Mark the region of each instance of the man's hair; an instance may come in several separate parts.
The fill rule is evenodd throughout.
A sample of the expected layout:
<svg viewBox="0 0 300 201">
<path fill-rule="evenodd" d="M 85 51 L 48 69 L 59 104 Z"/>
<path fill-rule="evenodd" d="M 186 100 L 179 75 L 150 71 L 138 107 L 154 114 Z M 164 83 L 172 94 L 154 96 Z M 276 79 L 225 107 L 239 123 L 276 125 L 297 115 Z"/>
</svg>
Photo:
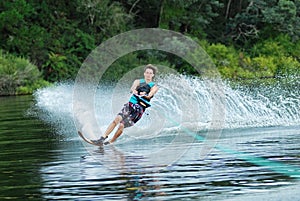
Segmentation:
<svg viewBox="0 0 300 201">
<path fill-rule="evenodd" d="M 151 69 L 152 70 L 154 75 L 156 75 L 157 71 L 157 67 L 151 64 L 149 64 L 145 66 L 144 71 L 144 73 L 147 69 Z"/>
</svg>

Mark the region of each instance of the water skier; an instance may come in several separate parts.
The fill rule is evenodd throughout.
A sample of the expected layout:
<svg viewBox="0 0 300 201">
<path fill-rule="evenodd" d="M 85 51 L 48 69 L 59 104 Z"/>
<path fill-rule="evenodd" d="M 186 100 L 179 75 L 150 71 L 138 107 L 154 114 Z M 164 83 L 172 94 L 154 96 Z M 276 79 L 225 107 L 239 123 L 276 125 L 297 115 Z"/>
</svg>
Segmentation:
<svg viewBox="0 0 300 201">
<path fill-rule="evenodd" d="M 97 145 L 113 143 L 123 132 L 124 128 L 133 126 L 136 122 L 140 120 L 146 108 L 150 106 L 150 101 L 158 90 L 158 86 L 153 82 L 157 70 L 156 66 L 151 64 L 147 64 L 144 69 L 144 79 L 138 79 L 134 81 L 132 85 L 131 90 L 132 95 L 128 103 L 126 103 L 122 109 L 108 127 L 104 134 L 97 140 L 92 140 L 93 143 Z M 108 141 L 104 142 L 108 137 L 109 135 L 119 123 L 119 126 L 113 137 Z"/>
</svg>

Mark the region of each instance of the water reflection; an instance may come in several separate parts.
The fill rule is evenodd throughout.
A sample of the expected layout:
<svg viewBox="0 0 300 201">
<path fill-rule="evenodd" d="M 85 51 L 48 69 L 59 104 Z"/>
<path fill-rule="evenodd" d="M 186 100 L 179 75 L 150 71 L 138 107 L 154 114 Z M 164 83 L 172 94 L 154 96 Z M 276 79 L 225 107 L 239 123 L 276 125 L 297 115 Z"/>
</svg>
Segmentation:
<svg viewBox="0 0 300 201">
<path fill-rule="evenodd" d="M 189 152 L 181 159 L 170 166 L 151 166 L 145 162 L 147 158 L 134 154 L 130 154 L 123 150 L 122 144 L 106 146 L 100 149 L 93 146 L 84 147 L 86 145 L 76 141 L 76 145 L 70 146 L 71 142 L 65 142 L 66 147 L 62 148 L 65 153 L 57 153 L 57 160 L 44 165 L 41 170 L 44 181 L 44 185 L 42 192 L 46 199 L 56 199 L 58 198 L 82 200 L 118 200 L 169 199 L 189 199 L 193 198 L 202 199 L 214 199 L 221 200 L 229 198 L 233 198 L 238 195 L 247 195 L 253 193 L 258 193 L 267 198 L 270 191 L 271 190 L 297 183 L 296 179 L 274 172 L 266 167 L 255 165 L 246 161 L 240 160 L 228 154 L 215 150 L 204 160 L 195 157 L 198 144 L 191 148 Z M 253 144 L 258 145 L 264 141 L 253 140 L 251 148 L 254 153 L 256 148 Z M 249 151 L 249 146 L 246 143 L 241 149 L 248 147 Z M 228 140 L 224 139 L 224 144 L 228 144 Z M 299 164 L 299 160 L 296 159 L 295 163 Z M 294 134 L 293 137 L 299 139 Z M 272 144 L 268 148 L 272 149 Z"/>
<path fill-rule="evenodd" d="M 127 194 L 127 199 L 131 200 L 135 200 L 140 199 L 144 197 L 159 196 L 165 195 L 165 193 L 161 190 L 159 177 L 155 176 L 160 173 L 162 167 L 158 166 L 144 166 L 143 160 L 145 162 L 146 157 L 127 154 L 127 155 L 119 149 L 112 145 L 108 145 L 110 146 L 100 147 L 94 151 L 95 147 L 91 148 L 91 156 L 95 162 L 99 162 L 98 168 L 107 168 L 106 175 L 117 174 L 119 179 L 122 184 L 124 193 Z M 85 162 L 89 162 L 85 159 L 89 158 L 84 156 Z M 95 165 L 93 168 L 97 168 Z"/>
</svg>

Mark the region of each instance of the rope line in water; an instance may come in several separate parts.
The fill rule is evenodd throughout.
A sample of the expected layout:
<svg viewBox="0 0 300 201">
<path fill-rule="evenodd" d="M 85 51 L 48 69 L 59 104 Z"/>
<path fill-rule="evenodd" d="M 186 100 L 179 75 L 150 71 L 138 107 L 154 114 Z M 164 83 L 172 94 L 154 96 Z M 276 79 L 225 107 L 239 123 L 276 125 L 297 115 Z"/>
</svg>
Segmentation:
<svg viewBox="0 0 300 201">
<path fill-rule="evenodd" d="M 227 153 L 233 155 L 237 158 L 248 162 L 259 166 L 265 167 L 277 173 L 283 174 L 293 178 L 300 179 L 300 168 L 292 165 L 285 164 L 281 162 L 271 161 L 267 159 L 260 157 L 253 156 L 247 153 L 237 151 L 221 146 L 216 145 L 218 146 L 213 147 L 225 153 Z M 193 137 L 197 140 L 203 142 L 205 141 L 205 138 L 201 136 L 187 128 L 183 126 L 174 120 L 170 118 L 164 114 L 164 115 L 170 122 L 174 123 L 174 125 L 178 126 L 183 131 L 187 134 Z"/>
</svg>

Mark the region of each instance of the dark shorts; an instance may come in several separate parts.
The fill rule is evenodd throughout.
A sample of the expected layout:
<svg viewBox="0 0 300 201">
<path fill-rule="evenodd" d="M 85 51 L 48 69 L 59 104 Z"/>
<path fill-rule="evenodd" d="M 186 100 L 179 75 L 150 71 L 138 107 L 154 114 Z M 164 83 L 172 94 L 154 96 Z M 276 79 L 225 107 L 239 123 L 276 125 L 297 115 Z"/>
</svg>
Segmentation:
<svg viewBox="0 0 300 201">
<path fill-rule="evenodd" d="M 144 108 L 140 105 L 138 104 L 134 104 L 130 102 L 125 104 L 124 105 L 124 106 L 118 115 L 119 115 L 123 118 L 122 119 L 121 123 L 123 123 L 125 128 L 128 127 L 133 126 L 142 116 L 144 112 Z"/>
</svg>

